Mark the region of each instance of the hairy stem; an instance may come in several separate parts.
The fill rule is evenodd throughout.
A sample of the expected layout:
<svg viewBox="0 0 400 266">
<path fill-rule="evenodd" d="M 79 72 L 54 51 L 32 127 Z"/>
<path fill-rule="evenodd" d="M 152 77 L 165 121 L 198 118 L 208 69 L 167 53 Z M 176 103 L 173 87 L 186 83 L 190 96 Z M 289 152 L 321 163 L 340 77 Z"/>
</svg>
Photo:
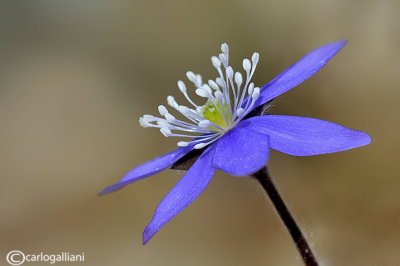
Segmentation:
<svg viewBox="0 0 400 266">
<path fill-rule="evenodd" d="M 271 200 L 277 211 L 279 215 L 284 223 L 297 247 L 306 266 L 319 266 L 305 238 L 296 223 L 286 206 L 273 183 L 271 178 L 266 167 L 265 167 L 251 176 L 255 177 L 259 181 Z"/>
</svg>

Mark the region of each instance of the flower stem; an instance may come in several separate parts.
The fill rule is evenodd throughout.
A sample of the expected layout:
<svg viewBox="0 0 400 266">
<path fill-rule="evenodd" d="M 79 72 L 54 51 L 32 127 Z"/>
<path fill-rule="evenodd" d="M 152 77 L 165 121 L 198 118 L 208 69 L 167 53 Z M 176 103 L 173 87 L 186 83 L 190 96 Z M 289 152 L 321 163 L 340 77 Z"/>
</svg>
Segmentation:
<svg viewBox="0 0 400 266">
<path fill-rule="evenodd" d="M 268 195 L 288 230 L 306 266 L 319 266 L 305 238 L 296 223 L 286 206 L 273 183 L 271 178 L 266 167 L 253 174 L 252 176 L 256 178 L 261 184 Z"/>
</svg>

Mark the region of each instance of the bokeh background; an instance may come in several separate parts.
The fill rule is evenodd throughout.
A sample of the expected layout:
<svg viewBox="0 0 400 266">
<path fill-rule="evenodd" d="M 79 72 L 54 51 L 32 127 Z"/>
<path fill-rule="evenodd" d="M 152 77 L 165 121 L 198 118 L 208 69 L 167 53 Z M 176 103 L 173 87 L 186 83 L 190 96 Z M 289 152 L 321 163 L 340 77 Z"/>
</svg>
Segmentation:
<svg viewBox="0 0 400 266">
<path fill-rule="evenodd" d="M 176 139 L 165 139 L 156 129 L 142 129 L 137 120 L 144 113 L 157 114 L 157 105 L 166 103 L 166 96 L 171 94 L 180 99 L 175 81 L 185 78 L 185 72 L 189 69 L 202 74 L 205 79 L 216 77 L 209 58 L 218 53 L 222 41 L 230 44 L 233 66 L 240 67 L 241 59 L 258 50 L 261 56 L 254 81 L 261 86 L 315 47 L 345 38 L 349 44 L 317 74 L 276 101 L 271 113 L 316 117 L 368 132 L 373 138 L 372 145 L 340 153 L 310 157 L 294 157 L 276 152 L 271 153 L 269 168 L 277 186 L 308 239 L 322 265 L 400 265 L 400 180 L 399 167 L 400 131 L 399 84 L 400 38 L 399 0 L 367 1 L 332 0 L 316 1 L 275 0 L 271 1 L 89 1 L 2 1 L 0 7 L 0 265 L 6 265 L 5 254 L 14 248 L 29 253 L 84 252 L 87 265 L 303 265 L 294 245 L 267 198 L 257 184 L 248 178 L 237 178 L 218 172 L 205 192 L 191 205 L 168 224 L 144 247 L 141 243 L 141 233 L 150 220 L 157 205 L 183 174 L 167 170 L 110 195 L 98 197 L 96 192 L 116 181 L 132 167 L 175 148 Z"/>
</svg>

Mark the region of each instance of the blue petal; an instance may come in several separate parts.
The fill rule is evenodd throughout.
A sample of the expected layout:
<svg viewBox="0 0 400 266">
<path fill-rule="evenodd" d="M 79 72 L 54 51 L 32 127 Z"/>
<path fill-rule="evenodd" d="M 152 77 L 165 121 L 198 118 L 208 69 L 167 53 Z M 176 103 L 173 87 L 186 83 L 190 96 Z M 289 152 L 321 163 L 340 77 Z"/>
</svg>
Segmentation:
<svg viewBox="0 0 400 266">
<path fill-rule="evenodd" d="M 143 244 L 146 244 L 154 235 L 157 231 L 186 207 L 196 199 L 207 186 L 211 180 L 215 172 L 215 168 L 210 167 L 214 151 L 214 145 L 210 145 L 205 151 L 168 194 L 164 198 L 157 208 L 151 221 L 144 231 L 143 234 Z"/>
<path fill-rule="evenodd" d="M 261 88 L 260 95 L 252 109 L 280 95 L 301 83 L 317 72 L 338 52 L 343 48 L 348 41 L 343 40 L 322 46 L 312 51 L 306 55 L 296 63 L 288 68 L 275 78 Z"/>
<path fill-rule="evenodd" d="M 119 182 L 108 187 L 101 191 L 98 195 L 101 195 L 112 192 L 121 188 L 128 184 L 150 176 L 160 172 L 167 168 L 189 152 L 193 149 L 193 145 L 190 146 L 179 148 L 169 153 L 154 159 L 143 164 L 138 166 L 127 173 Z"/>
<path fill-rule="evenodd" d="M 219 140 L 217 141 L 216 148 L 212 165 L 217 168 L 232 175 L 241 176 L 251 175 L 265 166 L 268 160 L 269 148 L 269 143 L 268 138 L 265 134 L 261 134 L 252 130 L 238 125 Z"/>
<path fill-rule="evenodd" d="M 281 152 L 293 155 L 304 156 L 331 153 L 350 149 L 369 144 L 371 140 L 370 136 L 365 132 L 352 130 L 343 126 L 326 121 L 305 117 L 286 116 L 276 115 L 267 115 L 265 116 L 259 116 L 250 118 L 241 122 L 242 126 L 247 127 L 260 133 L 268 135 L 269 139 L 270 147 Z"/>
</svg>

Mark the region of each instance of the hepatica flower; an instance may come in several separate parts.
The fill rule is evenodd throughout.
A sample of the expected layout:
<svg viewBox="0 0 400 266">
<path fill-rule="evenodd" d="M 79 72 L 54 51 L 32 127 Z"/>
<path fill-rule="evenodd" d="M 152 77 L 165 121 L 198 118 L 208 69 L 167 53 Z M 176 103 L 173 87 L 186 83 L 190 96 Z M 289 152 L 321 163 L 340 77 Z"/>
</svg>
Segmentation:
<svg viewBox="0 0 400 266">
<path fill-rule="evenodd" d="M 143 244 L 147 243 L 159 229 L 197 198 L 208 185 L 217 169 L 235 176 L 247 176 L 255 173 L 266 166 L 270 148 L 290 155 L 307 156 L 337 152 L 369 144 L 371 140 L 368 134 L 350 129 L 337 124 L 312 118 L 280 115 L 268 115 L 265 111 L 269 102 L 278 96 L 296 86 L 317 72 L 345 45 L 347 41 L 338 41 L 315 49 L 261 88 L 256 86 L 251 80 L 259 60 L 259 53 L 253 53 L 251 59 L 243 59 L 243 74 L 235 71 L 229 64 L 229 52 L 227 44 L 222 44 L 220 54 L 211 58 L 212 63 L 218 74 L 215 80 L 203 81 L 201 76 L 190 71 L 186 73 L 188 80 L 192 83 L 189 90 L 183 81 L 178 81 L 178 88 L 188 101 L 188 106 L 179 104 L 172 96 L 167 96 L 167 103 L 177 116 L 172 115 L 162 104 L 158 108 L 161 117 L 145 115 L 139 120 L 141 126 L 158 128 L 165 137 L 178 137 L 178 149 L 140 165 L 129 172 L 117 183 L 106 188 L 100 194 L 112 192 L 134 182 L 157 173 L 177 163 L 184 161 L 193 163 L 182 178 L 163 199 L 156 210 L 153 218 L 143 233 Z M 204 99 L 201 104 L 195 103 L 190 97 L 188 91 L 193 91 Z"/>
</svg>

